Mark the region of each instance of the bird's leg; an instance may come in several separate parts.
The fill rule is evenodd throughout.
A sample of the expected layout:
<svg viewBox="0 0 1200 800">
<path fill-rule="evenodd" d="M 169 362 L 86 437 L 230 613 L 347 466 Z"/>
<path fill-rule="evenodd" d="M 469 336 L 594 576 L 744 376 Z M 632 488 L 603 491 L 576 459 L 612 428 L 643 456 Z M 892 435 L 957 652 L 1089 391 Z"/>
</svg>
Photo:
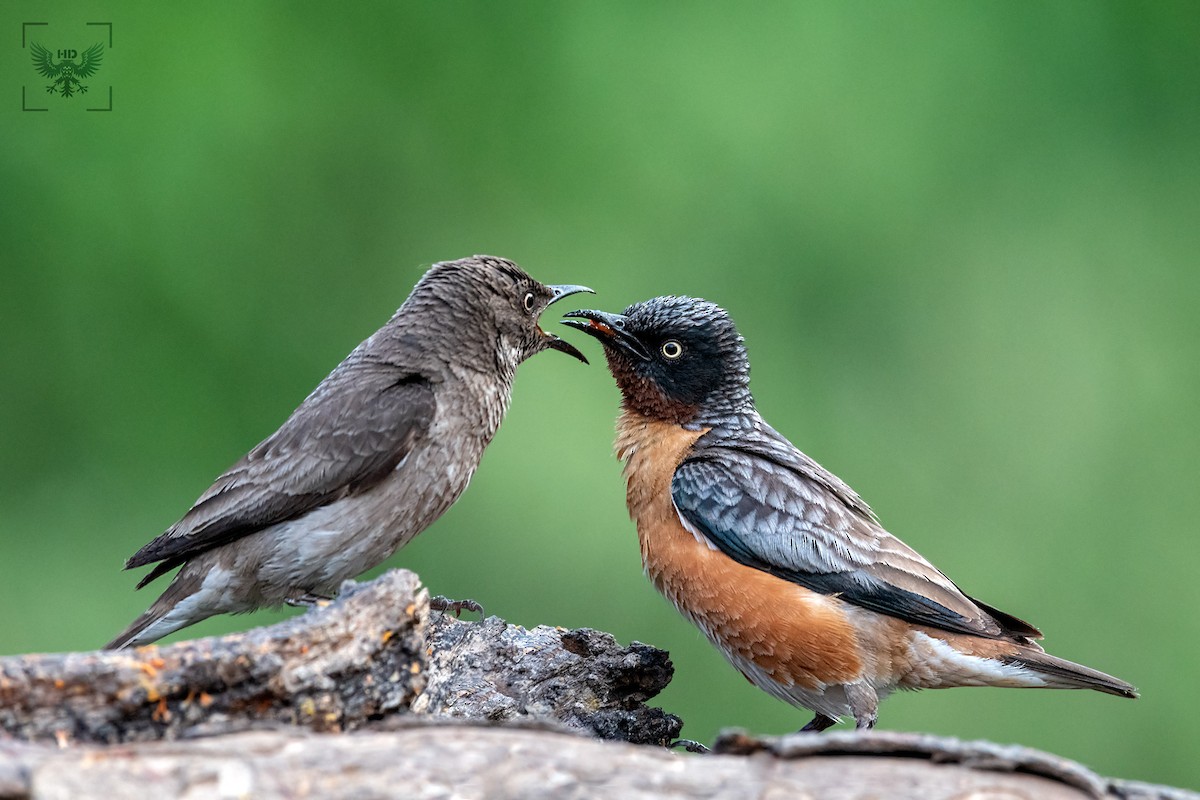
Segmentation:
<svg viewBox="0 0 1200 800">
<path fill-rule="evenodd" d="M 878 715 L 878 696 L 874 688 L 866 683 L 860 682 L 846 685 L 846 695 L 851 707 L 851 711 L 856 721 L 856 729 L 871 729 L 875 727 Z"/>
<path fill-rule="evenodd" d="M 460 618 L 463 610 L 479 614 L 482 619 L 484 612 L 483 606 L 475 600 L 468 599 L 462 600 L 452 600 L 441 595 L 430 598 L 429 605 L 430 609 L 436 611 L 440 611 L 444 613 L 450 612 L 454 614 L 456 618 Z"/>
<path fill-rule="evenodd" d="M 668 749 L 673 749 L 680 748 L 692 753 L 709 753 L 710 749 L 702 743 L 688 739 L 680 739 L 670 742 L 667 746 Z"/>
<path fill-rule="evenodd" d="M 818 713 L 812 720 L 801 728 L 798 732 L 821 732 L 836 724 L 838 719 Z"/>
<path fill-rule="evenodd" d="M 284 602 L 288 605 L 294 607 L 303 607 L 307 608 L 316 606 L 326 602 L 332 601 L 332 597 L 306 592 L 292 597 L 287 598 Z"/>
</svg>

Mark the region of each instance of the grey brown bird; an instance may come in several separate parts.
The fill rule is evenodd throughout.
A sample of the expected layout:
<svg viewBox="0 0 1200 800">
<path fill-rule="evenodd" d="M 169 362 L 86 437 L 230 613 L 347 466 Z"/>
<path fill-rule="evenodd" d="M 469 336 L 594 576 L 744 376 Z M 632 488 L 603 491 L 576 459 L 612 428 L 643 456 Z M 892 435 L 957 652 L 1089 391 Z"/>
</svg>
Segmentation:
<svg viewBox="0 0 1200 800">
<path fill-rule="evenodd" d="M 637 527 L 645 570 L 658 590 L 692 621 L 748 680 L 773 696 L 816 713 L 804 730 L 823 730 L 848 715 L 861 727 L 874 727 L 878 702 L 896 689 L 984 686 L 1092 689 L 1124 697 L 1137 697 L 1133 687 L 1120 679 L 1048 654 L 1034 641 L 1042 634 L 1032 625 L 968 596 L 923 557 L 884 529 L 867 504 L 844 482 L 803 453 L 758 415 L 749 387 L 749 363 L 744 343 L 726 312 L 712 303 L 686 297 L 660 297 L 630 306 L 623 314 L 574 310 L 564 322 L 599 339 L 623 397 L 615 450 L 624 463 L 628 507 Z"/>
<path fill-rule="evenodd" d="M 333 595 L 341 583 L 382 562 L 443 514 L 463 493 L 508 409 L 516 369 L 527 357 L 551 348 L 587 362 L 575 347 L 538 327 L 538 318 L 547 306 L 568 295 L 591 290 L 578 285 L 544 286 L 510 261 L 489 255 L 436 264 L 424 275 L 392 318 L 351 352 L 296 409 L 282 426 L 221 475 L 177 523 L 132 555 L 126 569 L 157 563 L 137 588 L 181 566 L 165 592 L 106 648 L 143 645 L 215 614 L 244 612 L 285 602 L 302 603 Z"/>
</svg>

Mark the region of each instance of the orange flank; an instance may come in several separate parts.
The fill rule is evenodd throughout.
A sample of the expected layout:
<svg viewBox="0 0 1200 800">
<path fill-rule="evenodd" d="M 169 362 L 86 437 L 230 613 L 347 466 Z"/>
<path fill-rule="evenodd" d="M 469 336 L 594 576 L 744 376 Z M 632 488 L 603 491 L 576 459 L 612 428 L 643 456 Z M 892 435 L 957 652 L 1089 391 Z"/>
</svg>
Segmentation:
<svg viewBox="0 0 1200 800">
<path fill-rule="evenodd" d="M 725 652 L 752 663 L 778 683 L 814 689 L 824 684 L 851 683 L 860 677 L 864 665 L 855 629 L 842 602 L 734 561 L 684 528 L 671 499 L 670 483 L 675 469 L 706 429 L 691 431 L 626 410 L 617 421 L 616 455 L 625 462 L 628 508 L 637 526 L 644 566 L 655 587 Z"/>
</svg>

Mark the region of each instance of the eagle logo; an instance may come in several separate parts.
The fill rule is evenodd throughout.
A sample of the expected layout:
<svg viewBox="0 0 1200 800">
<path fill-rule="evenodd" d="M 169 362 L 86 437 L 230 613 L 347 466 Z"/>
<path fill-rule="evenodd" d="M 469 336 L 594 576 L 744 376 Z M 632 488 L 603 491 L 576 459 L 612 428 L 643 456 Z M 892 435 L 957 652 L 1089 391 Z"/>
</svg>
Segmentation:
<svg viewBox="0 0 1200 800">
<path fill-rule="evenodd" d="M 100 42 L 83 52 L 77 64 L 74 58 L 76 50 L 59 51 L 60 54 L 69 53 L 71 57 L 62 59 L 55 64 L 51 51 L 36 43 L 31 43 L 33 63 L 38 73 L 54 81 L 46 87 L 48 93 L 59 93 L 64 98 L 87 92 L 88 87 L 80 81 L 94 74 L 99 68 L 104 48 Z"/>
</svg>

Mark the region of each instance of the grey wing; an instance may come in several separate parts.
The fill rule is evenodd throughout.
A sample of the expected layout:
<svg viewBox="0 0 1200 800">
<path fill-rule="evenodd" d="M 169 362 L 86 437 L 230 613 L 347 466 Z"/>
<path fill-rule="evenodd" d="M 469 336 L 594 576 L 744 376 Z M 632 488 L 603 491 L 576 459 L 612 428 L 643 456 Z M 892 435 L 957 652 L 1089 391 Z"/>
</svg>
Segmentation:
<svg viewBox="0 0 1200 800">
<path fill-rule="evenodd" d="M 1038 630 L 1013 617 L 977 604 L 925 559 L 887 531 L 857 505 L 848 505 L 832 486 L 845 486 L 831 475 L 835 485 L 811 470 L 825 471 L 806 457 L 785 465 L 755 453 L 724 447 L 702 448 L 678 467 L 672 481 L 672 497 L 682 519 L 726 554 L 744 564 L 827 595 L 836 595 L 847 602 L 918 624 L 992 638 L 1039 636 Z"/>
<path fill-rule="evenodd" d="M 433 388 L 423 376 L 363 367 L 334 373 L 309 396 L 276 433 L 263 441 L 214 482 L 180 521 L 128 559 L 126 569 L 162 561 L 143 581 L 139 587 L 197 554 L 266 527 L 296 517 L 312 509 L 372 486 L 393 470 L 429 431 L 436 409 Z"/>
</svg>

